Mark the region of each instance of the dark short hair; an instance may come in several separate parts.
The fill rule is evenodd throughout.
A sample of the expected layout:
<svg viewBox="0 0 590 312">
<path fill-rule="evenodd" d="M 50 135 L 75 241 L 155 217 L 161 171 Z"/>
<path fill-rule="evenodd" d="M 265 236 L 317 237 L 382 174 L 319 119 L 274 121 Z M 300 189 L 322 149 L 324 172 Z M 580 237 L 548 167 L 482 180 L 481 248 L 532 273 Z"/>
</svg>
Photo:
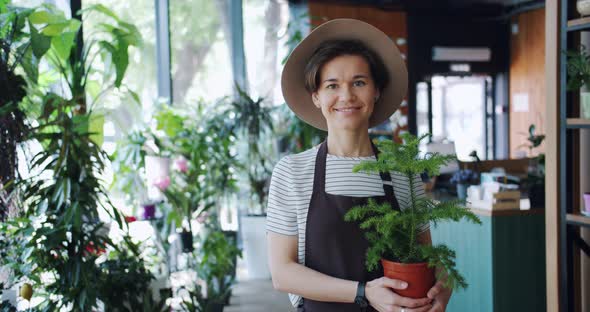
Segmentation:
<svg viewBox="0 0 590 312">
<path fill-rule="evenodd" d="M 348 55 L 360 56 L 365 59 L 369 66 L 371 76 L 378 90 L 381 92 L 389 82 L 389 76 L 386 68 L 381 58 L 375 52 L 368 48 L 365 44 L 358 40 L 329 40 L 321 44 L 316 50 L 310 58 L 304 70 L 305 84 L 306 89 L 311 93 L 316 92 L 320 85 L 320 76 L 322 68 L 326 63 L 339 56 Z"/>
</svg>

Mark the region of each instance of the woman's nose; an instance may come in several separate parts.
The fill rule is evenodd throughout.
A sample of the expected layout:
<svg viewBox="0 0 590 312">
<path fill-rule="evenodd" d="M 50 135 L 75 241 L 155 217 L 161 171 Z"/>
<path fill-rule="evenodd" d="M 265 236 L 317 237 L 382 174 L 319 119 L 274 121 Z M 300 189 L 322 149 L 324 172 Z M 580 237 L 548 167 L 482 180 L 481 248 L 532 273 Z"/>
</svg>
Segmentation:
<svg viewBox="0 0 590 312">
<path fill-rule="evenodd" d="M 340 88 L 340 97 L 341 101 L 346 101 L 344 102 L 352 101 L 354 100 L 356 96 L 355 96 L 354 92 L 350 86 L 344 86 Z"/>
</svg>

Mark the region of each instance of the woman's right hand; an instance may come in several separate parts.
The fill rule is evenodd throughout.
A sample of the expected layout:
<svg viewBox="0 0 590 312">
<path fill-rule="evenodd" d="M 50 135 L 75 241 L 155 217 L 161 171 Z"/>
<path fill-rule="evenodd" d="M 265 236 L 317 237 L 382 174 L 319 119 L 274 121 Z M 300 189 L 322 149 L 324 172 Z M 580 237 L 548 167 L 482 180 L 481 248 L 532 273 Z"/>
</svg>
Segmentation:
<svg viewBox="0 0 590 312">
<path fill-rule="evenodd" d="M 416 299 L 404 297 L 401 296 L 392 291 L 392 289 L 405 289 L 408 285 L 404 281 L 382 277 L 371 281 L 366 284 L 365 295 L 371 306 L 373 306 L 378 312 L 398 312 L 402 311 L 409 312 L 422 312 L 428 311 L 431 307 L 431 299 L 427 298 Z"/>
</svg>

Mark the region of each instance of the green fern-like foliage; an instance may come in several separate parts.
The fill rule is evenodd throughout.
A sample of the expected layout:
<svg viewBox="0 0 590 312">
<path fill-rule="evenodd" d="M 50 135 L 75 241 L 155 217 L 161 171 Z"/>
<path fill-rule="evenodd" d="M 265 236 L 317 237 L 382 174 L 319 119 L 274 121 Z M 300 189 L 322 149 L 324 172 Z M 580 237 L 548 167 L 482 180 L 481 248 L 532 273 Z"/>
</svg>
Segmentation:
<svg viewBox="0 0 590 312">
<path fill-rule="evenodd" d="M 415 177 L 423 172 L 427 172 L 431 175 L 438 175 L 440 167 L 456 159 L 454 156 L 443 155 L 431 152 L 421 157 L 419 149 L 419 143 L 429 135 L 424 135 L 419 138 L 409 134 L 402 135 L 405 144 L 399 144 L 392 141 L 381 141 L 377 143 L 380 152 L 378 160 L 362 162 L 354 168 L 354 172 L 365 172 L 369 173 L 384 172 L 400 172 L 409 180 L 410 198 L 409 207 L 401 211 L 394 210 L 389 203 L 380 204 L 373 200 L 369 200 L 367 205 L 355 207 L 344 216 L 346 221 L 359 222 L 369 242 L 366 259 L 366 265 L 369 270 L 376 270 L 381 258 L 402 263 L 412 263 L 427 262 L 430 267 L 440 268 L 438 278 L 445 277 L 445 286 L 452 289 L 466 288 L 467 284 L 455 267 L 455 253 L 445 245 L 431 246 L 418 244 L 417 237 L 420 225 L 431 223 L 435 225 L 441 221 L 458 221 L 464 218 L 476 224 L 481 224 L 479 218 L 462 205 L 461 201 L 457 200 L 440 202 L 427 198 L 417 196 L 414 191 Z"/>
</svg>

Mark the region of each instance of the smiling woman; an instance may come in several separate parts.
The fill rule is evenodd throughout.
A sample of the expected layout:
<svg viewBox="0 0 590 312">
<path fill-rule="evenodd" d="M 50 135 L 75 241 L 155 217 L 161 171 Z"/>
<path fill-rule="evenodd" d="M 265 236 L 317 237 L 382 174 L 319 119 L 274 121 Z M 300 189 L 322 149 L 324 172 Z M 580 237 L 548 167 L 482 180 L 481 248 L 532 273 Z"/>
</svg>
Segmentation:
<svg viewBox="0 0 590 312">
<path fill-rule="evenodd" d="M 381 268 L 369 272 L 364 266 L 368 244 L 363 232 L 356 223 L 344 222 L 344 215 L 354 206 L 361 205 L 371 199 L 379 203 L 388 203 L 397 211 L 408 209 L 411 195 L 424 196 L 424 189 L 419 177 L 411 179 L 398 172 L 374 173 L 353 173 L 352 167 L 364 160 L 378 159 L 379 151 L 369 139 L 368 129 L 383 122 L 397 110 L 407 90 L 407 72 L 399 51 L 391 39 L 373 26 L 357 20 L 337 19 L 319 26 L 295 48 L 286 63 L 282 75 L 282 91 L 288 105 L 299 118 L 317 128 L 328 131 L 327 140 L 320 145 L 298 154 L 286 156 L 278 163 L 273 172 L 269 193 L 267 216 L 267 230 L 269 261 L 274 287 L 279 290 L 290 293 L 291 302 L 301 311 L 443 311 L 451 292 L 434 286 L 425 298 L 409 298 L 396 294 L 392 289 L 406 289 L 406 281 L 385 278 Z M 430 244 L 429 225 L 423 224 L 415 233 L 423 243 Z"/>
</svg>

